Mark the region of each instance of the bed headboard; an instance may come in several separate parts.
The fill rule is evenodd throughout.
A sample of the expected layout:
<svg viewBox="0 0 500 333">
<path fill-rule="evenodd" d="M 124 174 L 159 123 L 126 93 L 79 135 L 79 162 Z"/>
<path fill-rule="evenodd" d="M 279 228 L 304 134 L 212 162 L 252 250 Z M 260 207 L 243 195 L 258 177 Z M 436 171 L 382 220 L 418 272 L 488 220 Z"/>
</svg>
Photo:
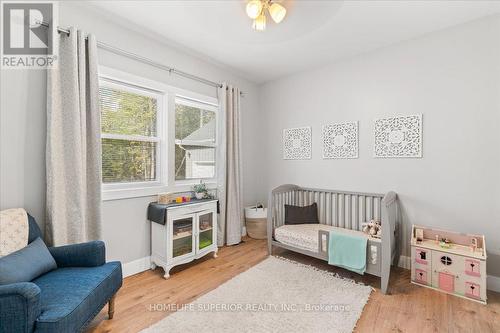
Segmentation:
<svg viewBox="0 0 500 333">
<path fill-rule="evenodd" d="M 277 187 L 271 192 L 269 206 L 269 211 L 271 215 L 273 228 L 283 225 L 285 215 L 284 204 L 290 205 L 305 206 L 316 202 L 318 206 L 318 215 L 320 223 L 350 229 L 361 230 L 361 224 L 372 219 L 380 220 L 383 214 L 382 209 L 383 202 L 390 204 L 396 197 L 394 192 L 389 192 L 387 195 L 375 193 L 351 192 L 347 191 L 319 189 L 311 188 L 303 188 L 296 185 L 287 184 Z"/>
<path fill-rule="evenodd" d="M 354 230 L 361 230 L 363 223 L 373 219 L 381 221 L 382 225 L 382 238 L 384 242 L 387 238 L 389 246 L 394 244 L 395 232 L 397 225 L 397 194 L 391 191 L 386 194 L 375 193 L 355 192 L 337 190 L 306 188 L 291 184 L 285 184 L 274 189 L 270 194 L 268 208 L 268 235 L 273 235 L 274 228 L 278 227 L 284 224 L 285 214 L 285 204 L 291 205 L 304 206 L 317 202 L 319 223 Z"/>
</svg>

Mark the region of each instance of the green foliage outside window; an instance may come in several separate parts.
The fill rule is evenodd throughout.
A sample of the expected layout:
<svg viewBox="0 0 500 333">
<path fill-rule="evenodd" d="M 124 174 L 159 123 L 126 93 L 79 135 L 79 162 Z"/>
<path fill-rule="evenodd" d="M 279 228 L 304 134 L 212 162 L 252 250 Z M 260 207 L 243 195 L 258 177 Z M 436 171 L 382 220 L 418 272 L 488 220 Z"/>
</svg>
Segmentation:
<svg viewBox="0 0 500 333">
<path fill-rule="evenodd" d="M 106 134 L 129 135 L 137 135 L 151 137 L 157 136 L 157 102 L 156 98 L 151 97 L 105 87 L 100 87 L 101 115 L 101 131 Z M 156 179 L 156 155 L 157 143 L 153 142 L 136 141 L 102 138 L 102 163 L 103 183 L 150 181 Z"/>
<path fill-rule="evenodd" d="M 156 98 L 132 93 L 105 87 L 100 87 L 101 114 L 101 127 L 102 133 L 129 135 L 156 136 L 157 132 L 157 102 Z"/>
<path fill-rule="evenodd" d="M 103 137 L 107 134 L 130 137 L 126 138 L 102 138 L 102 171 L 103 183 L 112 183 L 150 181 L 157 179 L 156 160 L 158 143 L 139 140 L 133 140 L 132 136 L 149 137 L 157 137 L 158 100 L 152 96 L 137 94 L 105 85 L 100 88 L 101 130 Z M 204 143 L 215 143 L 215 112 L 176 103 L 175 116 L 175 140 L 200 141 Z M 189 155 L 194 151 L 207 148 L 203 146 L 175 144 L 175 176 L 177 180 L 186 178 L 186 166 Z"/>
</svg>

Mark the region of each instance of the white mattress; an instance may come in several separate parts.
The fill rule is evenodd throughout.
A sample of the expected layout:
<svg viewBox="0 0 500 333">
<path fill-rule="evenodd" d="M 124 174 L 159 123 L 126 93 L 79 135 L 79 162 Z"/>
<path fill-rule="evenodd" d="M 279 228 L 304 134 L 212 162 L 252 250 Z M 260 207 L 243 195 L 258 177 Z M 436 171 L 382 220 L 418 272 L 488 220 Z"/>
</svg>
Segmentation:
<svg viewBox="0 0 500 333">
<path fill-rule="evenodd" d="M 299 224 L 295 225 L 284 225 L 279 227 L 274 230 L 274 236 L 275 240 L 286 245 L 317 253 L 318 252 L 319 232 L 321 230 L 327 231 L 336 230 L 349 233 L 355 233 L 368 238 L 372 241 L 376 241 L 380 242 L 380 239 L 370 237 L 361 231 L 345 229 L 323 224 Z"/>
</svg>

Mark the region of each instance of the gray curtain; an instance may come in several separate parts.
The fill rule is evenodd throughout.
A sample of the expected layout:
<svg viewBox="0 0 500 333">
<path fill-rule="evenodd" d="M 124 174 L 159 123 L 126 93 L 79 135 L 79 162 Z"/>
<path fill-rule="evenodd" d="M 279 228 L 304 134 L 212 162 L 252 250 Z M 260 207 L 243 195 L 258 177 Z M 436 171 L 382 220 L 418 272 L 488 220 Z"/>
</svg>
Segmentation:
<svg viewBox="0 0 500 333">
<path fill-rule="evenodd" d="M 218 156 L 218 195 L 220 206 L 220 213 L 218 223 L 218 246 L 238 244 L 241 240 L 243 221 L 242 210 L 243 212 L 241 188 L 242 180 L 241 168 L 240 109 L 240 93 L 239 89 L 225 84 L 219 91 L 221 122 L 222 127 L 219 131 L 219 139 L 220 145 Z"/>
<path fill-rule="evenodd" d="M 47 131 L 46 154 L 47 208 L 46 241 L 53 245 L 61 245 L 99 239 L 101 228 L 101 159 L 100 116 L 98 86 L 97 46 L 95 37 L 90 34 L 86 40 L 84 32 L 71 28 L 69 34 L 59 34 L 59 45 L 60 49 L 57 67 L 48 70 L 47 87 Z"/>
</svg>

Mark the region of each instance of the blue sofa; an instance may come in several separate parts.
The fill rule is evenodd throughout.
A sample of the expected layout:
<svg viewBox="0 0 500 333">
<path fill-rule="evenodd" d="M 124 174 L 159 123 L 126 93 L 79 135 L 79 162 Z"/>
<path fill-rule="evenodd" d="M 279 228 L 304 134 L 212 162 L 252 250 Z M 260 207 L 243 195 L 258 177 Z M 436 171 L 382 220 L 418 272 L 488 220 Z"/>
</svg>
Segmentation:
<svg viewBox="0 0 500 333">
<path fill-rule="evenodd" d="M 114 298 L 116 293 L 122 285 L 122 271 L 120 262 L 105 262 L 105 244 L 101 241 L 94 241 L 85 243 L 48 248 L 56 262 L 58 268 L 38 277 L 32 281 L 0 285 L 0 333 L 42 332 L 61 333 L 82 331 L 87 324 L 98 314 L 109 301 L 108 315 L 111 320 L 114 312 Z M 29 216 L 29 244 L 38 237 L 42 237 L 39 227 L 33 217 Z"/>
</svg>

